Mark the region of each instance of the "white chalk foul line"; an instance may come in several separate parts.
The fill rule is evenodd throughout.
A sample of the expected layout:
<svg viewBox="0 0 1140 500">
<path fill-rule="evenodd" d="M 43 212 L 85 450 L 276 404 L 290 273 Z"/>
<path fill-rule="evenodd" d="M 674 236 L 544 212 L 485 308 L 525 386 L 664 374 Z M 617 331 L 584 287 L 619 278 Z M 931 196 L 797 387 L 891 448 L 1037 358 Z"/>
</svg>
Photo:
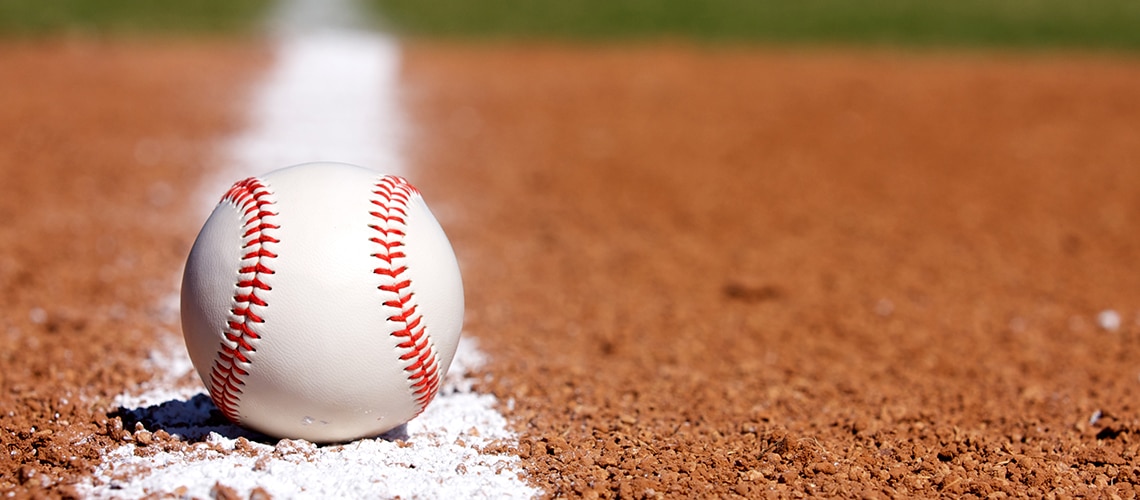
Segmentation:
<svg viewBox="0 0 1140 500">
<path fill-rule="evenodd" d="M 472 339 L 463 339 L 439 395 L 421 416 L 383 437 L 358 440 L 347 444 L 320 447 L 301 440 L 258 441 L 258 436 L 219 419 L 208 397 L 198 391 L 156 388 L 138 396 L 121 396 L 126 420 L 146 423 L 149 431 L 160 428 L 194 443 L 184 450 L 170 452 L 129 444 L 110 451 L 96 472 L 98 483 L 90 485 L 85 493 L 94 498 L 137 498 L 158 493 L 205 498 L 218 482 L 246 497 L 257 487 L 279 498 L 532 498 L 537 492 L 522 479 L 517 457 L 482 453 L 483 448 L 496 442 L 515 441 L 504 418 L 495 410 L 495 397 L 473 392 L 468 374 L 484 360 Z M 183 366 L 188 359 L 174 360 Z"/>
<path fill-rule="evenodd" d="M 265 86 L 253 102 L 251 128 L 231 145 L 232 160 L 241 168 L 263 173 L 269 165 L 269 169 L 313 161 L 337 161 L 356 164 L 395 174 L 404 174 L 399 148 L 403 120 L 396 95 L 399 60 L 398 46 L 391 40 L 371 33 L 330 31 L 289 37 L 280 41 L 278 62 Z"/>
<path fill-rule="evenodd" d="M 355 164 L 390 174 L 407 175 L 400 148 L 404 138 L 404 118 L 397 94 L 400 58 L 398 45 L 392 39 L 372 33 L 358 31 L 322 30 L 288 34 L 278 39 L 275 54 L 276 63 L 251 98 L 247 128 L 225 144 L 221 156 L 228 168 L 218 177 L 208 181 L 201 192 L 203 199 L 200 205 L 208 214 L 222 194 L 236 180 L 287 166 L 314 161 L 335 161 Z"/>
<path fill-rule="evenodd" d="M 92 498 L 135 498 L 154 494 L 208 498 L 218 482 L 245 497 L 258 488 L 281 498 L 370 498 L 395 496 L 417 498 L 532 498 L 540 492 L 525 483 L 517 457 L 482 453 L 490 443 L 517 441 L 496 409 L 495 397 L 474 392 L 469 374 L 485 360 L 471 338 L 462 339 L 440 394 L 421 416 L 385 436 L 341 445 L 319 447 L 304 441 L 283 440 L 273 443 L 217 418 L 180 342 L 172 340 L 149 360 L 161 375 L 139 392 L 124 394 L 116 400 L 126 421 L 141 422 L 151 433 L 160 429 L 195 444 L 170 452 L 129 443 L 109 452 L 83 493 Z M 396 99 L 399 52 L 393 40 L 365 32 L 285 29 L 277 47 L 277 62 L 252 102 L 249 128 L 226 146 L 223 156 L 232 167 L 223 177 L 205 184 L 202 207 L 207 214 L 222 192 L 235 180 L 293 164 L 314 161 L 343 161 L 398 174 L 406 174 L 399 150 L 403 119 Z M 287 0 L 282 17 L 288 25 L 308 18 L 304 11 L 321 10 L 322 0 Z M 341 2 L 329 2 L 325 8 L 345 5 Z"/>
</svg>

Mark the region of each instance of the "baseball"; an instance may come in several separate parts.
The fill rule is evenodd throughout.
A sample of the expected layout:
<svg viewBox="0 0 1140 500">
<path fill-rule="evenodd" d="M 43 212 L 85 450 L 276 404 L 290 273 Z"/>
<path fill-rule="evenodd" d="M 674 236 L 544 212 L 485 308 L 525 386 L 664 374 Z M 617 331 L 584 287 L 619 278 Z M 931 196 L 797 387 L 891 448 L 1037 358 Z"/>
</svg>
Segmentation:
<svg viewBox="0 0 1140 500">
<path fill-rule="evenodd" d="M 231 421 L 271 436 L 322 442 L 337 442 L 381 434 L 415 418 L 433 399 L 456 351 L 465 307 L 459 267 L 448 239 L 416 189 L 401 178 L 346 164 L 309 162 L 237 182 L 225 194 L 198 235 L 186 262 L 181 291 L 182 328 L 190 357 L 216 405 Z"/>
</svg>

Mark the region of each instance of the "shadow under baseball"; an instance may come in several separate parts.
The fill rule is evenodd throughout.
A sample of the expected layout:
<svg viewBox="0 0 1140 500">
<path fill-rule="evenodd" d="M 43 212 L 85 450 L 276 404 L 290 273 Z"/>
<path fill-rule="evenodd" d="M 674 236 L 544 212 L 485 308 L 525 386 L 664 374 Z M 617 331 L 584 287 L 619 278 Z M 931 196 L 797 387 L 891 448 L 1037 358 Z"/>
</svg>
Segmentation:
<svg viewBox="0 0 1140 500">
<path fill-rule="evenodd" d="M 172 399 L 158 404 L 131 409 L 120 407 L 107 415 L 111 418 L 120 417 L 127 431 L 134 431 L 139 423 L 144 429 L 151 432 L 162 430 L 173 436 L 177 436 L 183 441 L 190 444 L 205 442 L 212 432 L 231 440 L 243 437 L 252 442 L 273 446 L 281 440 L 234 424 L 228 420 L 205 393 L 200 393 L 186 400 Z M 374 438 L 389 441 L 406 441 L 408 437 L 406 423 Z M 329 443 L 325 445 L 335 445 L 344 443 Z"/>
</svg>

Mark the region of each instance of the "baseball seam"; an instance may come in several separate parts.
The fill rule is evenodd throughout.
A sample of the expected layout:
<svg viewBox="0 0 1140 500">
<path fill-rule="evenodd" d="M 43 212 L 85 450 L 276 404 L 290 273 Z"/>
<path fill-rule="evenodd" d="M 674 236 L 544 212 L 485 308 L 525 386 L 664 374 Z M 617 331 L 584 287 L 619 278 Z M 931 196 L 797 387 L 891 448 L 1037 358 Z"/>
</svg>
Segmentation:
<svg viewBox="0 0 1140 500">
<path fill-rule="evenodd" d="M 274 203 L 269 189 L 256 178 L 251 177 L 234 184 L 222 198 L 222 203 L 232 203 L 241 213 L 243 233 L 242 258 L 238 271 L 230 317 L 223 332 L 224 337 L 214 362 L 210 377 L 210 394 L 215 404 L 228 419 L 239 423 L 238 405 L 244 383 L 243 378 L 249 374 L 250 354 L 256 351 L 255 342 L 261 336 L 254 331 L 254 325 L 266 322 L 256 309 L 269 307 L 264 295 L 273 288 L 266 282 L 266 276 L 274 274 L 270 261 L 278 256 L 266 246 L 280 242 L 272 233 L 281 227 L 266 219 L 279 215 L 271 209 Z"/>
<path fill-rule="evenodd" d="M 418 406 L 416 415 L 420 414 L 432 400 L 438 391 L 440 384 L 440 371 L 433 341 L 428 333 L 411 287 L 412 281 L 407 275 L 406 255 L 403 250 L 406 233 L 409 200 L 419 192 L 403 178 L 396 176 L 384 176 L 377 181 L 372 192 L 376 196 L 370 202 L 376 207 L 369 213 L 378 223 L 368 225 L 379 234 L 368 240 L 381 246 L 373 256 L 383 263 L 372 272 L 387 278 L 389 282 L 377 287 L 388 297 L 383 304 L 401 311 L 389 317 L 389 321 L 403 326 L 390 334 L 399 341 L 397 345 L 400 360 L 409 364 L 404 368 L 414 398 Z"/>
</svg>

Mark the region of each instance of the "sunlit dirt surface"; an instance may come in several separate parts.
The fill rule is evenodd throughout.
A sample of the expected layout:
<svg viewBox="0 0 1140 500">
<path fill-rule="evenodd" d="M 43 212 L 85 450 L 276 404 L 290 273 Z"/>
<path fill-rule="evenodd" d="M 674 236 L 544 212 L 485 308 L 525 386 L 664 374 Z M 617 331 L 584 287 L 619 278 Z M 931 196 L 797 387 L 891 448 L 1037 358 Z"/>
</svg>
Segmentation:
<svg viewBox="0 0 1140 500">
<path fill-rule="evenodd" d="M 406 60 L 407 90 L 416 123 L 414 157 L 427 176 L 420 186 L 441 217 L 462 261 L 469 305 L 468 329 L 496 356 L 491 384 L 523 436 L 518 449 L 537 483 L 553 494 L 572 496 L 844 496 L 1135 495 L 1140 383 L 1140 132 L 1140 61 L 1121 58 L 759 50 L 676 46 L 627 48 L 461 46 L 412 44 Z"/>
<path fill-rule="evenodd" d="M 534 483 L 553 495 L 580 496 L 991 496 L 1135 495 L 1140 378 L 1140 132 L 1140 60 L 1122 57 L 811 51 L 670 45 L 623 48 L 405 43 L 403 95 L 410 121 L 409 173 L 450 235 L 463 269 L 468 305 L 466 329 L 490 356 L 484 388 L 497 394 L 522 443 L 492 450 L 522 455 Z M 135 441 L 139 454 L 187 446 L 170 436 L 121 428 L 110 398 L 154 377 L 152 352 L 177 334 L 177 278 L 197 228 L 197 186 L 216 169 L 218 142 L 239 129 L 247 86 L 270 62 L 255 42 L 63 41 L 0 43 L 0 446 L 0 493 L 68 496 L 107 450 Z"/>
<path fill-rule="evenodd" d="M 108 418 L 110 398 L 151 378 L 154 365 L 148 359 L 163 339 L 177 339 L 177 283 L 185 257 L 200 222 L 190 216 L 199 180 L 214 170 L 215 142 L 235 128 L 245 83 L 265 64 L 263 51 L 249 42 L 110 42 L 75 40 L 0 43 L 0 250 L 0 450 L 0 491 L 21 496 L 71 496 L 80 480 L 109 448 L 133 438 L 118 418 Z M 177 444 L 160 438 L 155 447 Z"/>
</svg>

